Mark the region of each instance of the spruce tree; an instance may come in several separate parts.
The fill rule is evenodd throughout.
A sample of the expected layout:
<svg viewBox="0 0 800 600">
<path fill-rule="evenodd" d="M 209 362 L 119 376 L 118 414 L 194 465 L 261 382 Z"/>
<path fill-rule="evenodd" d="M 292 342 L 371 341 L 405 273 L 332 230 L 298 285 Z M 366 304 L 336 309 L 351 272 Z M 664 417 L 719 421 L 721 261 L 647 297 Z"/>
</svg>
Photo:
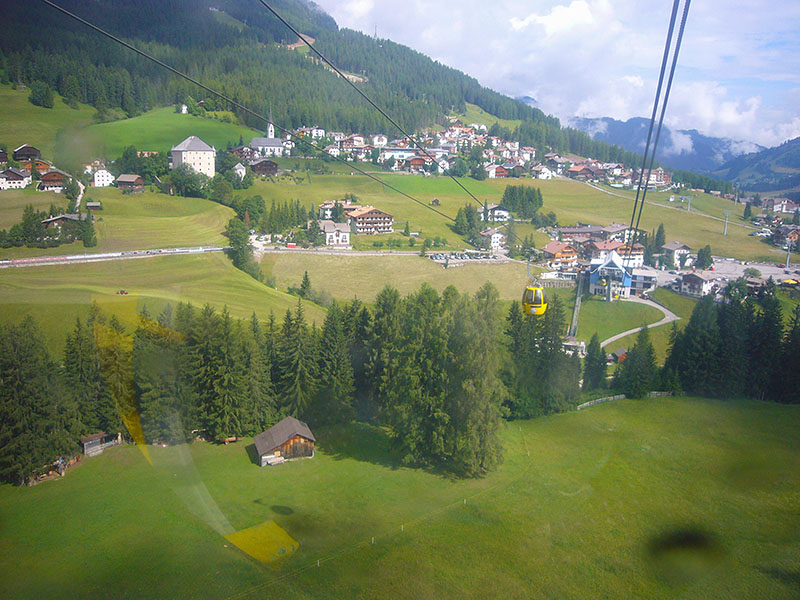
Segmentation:
<svg viewBox="0 0 800 600">
<path fill-rule="evenodd" d="M 335 301 L 328 311 L 323 327 L 319 346 L 318 371 L 318 387 L 313 412 L 317 422 L 338 423 L 348 422 L 352 417 L 354 385 L 354 379 L 348 344 L 343 325 L 343 312 Z"/>
<path fill-rule="evenodd" d="M 301 302 L 298 300 L 296 312 L 293 316 L 288 309 L 282 332 L 281 351 L 282 374 L 281 379 L 281 400 L 288 413 L 296 417 L 305 418 L 316 390 L 316 371 L 313 350 L 313 339 L 307 329 Z"/>
<path fill-rule="evenodd" d="M 587 351 L 584 363 L 584 367 L 583 390 L 590 390 L 603 387 L 605 383 L 606 371 L 606 357 L 601 347 L 597 333 L 594 333 L 587 348 Z"/>
<path fill-rule="evenodd" d="M 657 373 L 655 352 L 651 343 L 647 326 L 643 326 L 638 334 L 635 344 L 628 354 L 619 371 L 618 383 L 625 395 L 630 398 L 641 398 L 645 396 L 651 391 L 656 380 Z"/>
</svg>

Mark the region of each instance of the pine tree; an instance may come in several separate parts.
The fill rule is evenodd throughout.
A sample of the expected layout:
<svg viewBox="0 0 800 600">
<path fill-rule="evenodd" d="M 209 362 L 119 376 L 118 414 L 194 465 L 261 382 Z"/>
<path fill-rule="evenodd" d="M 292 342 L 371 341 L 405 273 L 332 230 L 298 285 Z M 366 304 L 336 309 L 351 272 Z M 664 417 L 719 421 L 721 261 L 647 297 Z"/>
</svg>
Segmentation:
<svg viewBox="0 0 800 600">
<path fill-rule="evenodd" d="M 282 330 L 281 351 L 281 398 L 284 406 L 292 416 L 301 418 L 305 417 L 315 393 L 317 380 L 313 349 L 314 338 L 308 333 L 301 302 L 298 300 L 295 316 L 288 309 Z"/>
<path fill-rule="evenodd" d="M 584 390 L 590 390 L 603 387 L 605 383 L 606 373 L 606 357 L 600 345 L 597 333 L 594 333 L 587 348 L 584 370 L 583 387 Z"/>
<path fill-rule="evenodd" d="M 313 412 L 318 422 L 337 423 L 347 422 L 352 418 L 354 385 L 354 379 L 348 344 L 343 325 L 343 314 L 338 304 L 334 302 L 328 311 L 323 327 L 319 347 L 319 356 L 318 363 L 319 383 Z"/>
<path fill-rule="evenodd" d="M 619 371 L 618 383 L 625 395 L 630 398 L 642 398 L 653 389 L 657 373 L 655 352 L 651 343 L 647 326 L 644 326 L 637 336 L 636 342 L 623 363 Z"/>
<path fill-rule="evenodd" d="M 64 389 L 56 365 L 51 361 L 38 328 L 31 318 L 27 318 L 18 326 L 0 325 L 0 435 L 0 480 L 20 485 L 61 456 L 70 456 L 78 450 L 73 438 L 78 432 L 77 414 L 74 403 Z"/>
<path fill-rule="evenodd" d="M 303 278 L 299 290 L 299 296 L 302 298 L 310 298 L 311 290 L 311 284 L 309 276 L 307 271 L 304 271 Z"/>
</svg>

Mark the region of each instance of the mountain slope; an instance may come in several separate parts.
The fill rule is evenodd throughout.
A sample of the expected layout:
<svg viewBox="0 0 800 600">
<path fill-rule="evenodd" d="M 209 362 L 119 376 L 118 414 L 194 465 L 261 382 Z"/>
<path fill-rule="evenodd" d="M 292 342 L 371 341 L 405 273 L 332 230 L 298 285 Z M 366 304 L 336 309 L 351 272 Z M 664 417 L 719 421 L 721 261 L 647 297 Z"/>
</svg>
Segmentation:
<svg viewBox="0 0 800 600">
<path fill-rule="evenodd" d="M 800 137 L 788 141 L 779 146 L 744 155 L 727 162 L 718 169 L 715 174 L 728 180 L 738 183 L 744 188 L 756 191 L 769 191 L 790 189 L 800 186 Z"/>
<path fill-rule="evenodd" d="M 316 123 L 330 130 L 396 133 L 378 113 L 362 101 L 344 82 L 311 57 L 285 47 L 297 39 L 258 3 L 247 0 L 93 0 L 90 6 L 83 0 L 61 0 L 62 5 L 230 96 L 264 116 L 272 109 L 276 123 L 288 128 Z M 480 85 L 475 79 L 404 46 L 348 30 L 339 30 L 334 20 L 307 0 L 280 0 L 272 4 L 302 32 L 316 38 L 315 44 L 342 70 L 366 76 L 362 87 L 406 129 L 419 130 L 445 121 L 445 115 L 463 111 L 469 102 L 500 118 L 521 122 L 519 127 L 508 133 L 521 144 L 613 160 L 624 160 L 625 151 L 592 140 L 583 132 L 562 127 L 558 119 Z M 216 99 L 46 6 L 9 2 L 0 25 L 0 81 L 45 82 L 62 94 L 97 107 L 106 119 L 120 109 L 129 117 L 153 108 L 181 102 L 191 95 L 214 108 Z M 238 115 L 248 126 L 262 128 L 264 122 L 247 115 Z"/>
<path fill-rule="evenodd" d="M 669 167 L 705 173 L 709 173 L 719 168 L 724 163 L 747 152 L 752 152 L 764 149 L 756 144 L 728 139 L 705 136 L 696 130 L 674 130 L 664 127 L 661 134 L 657 156 L 657 160 Z M 575 118 L 570 120 L 570 125 L 588 133 L 593 139 L 619 145 L 633 152 L 643 152 L 647 137 L 650 120 L 643 118 L 634 118 L 624 121 L 608 118 Z"/>
</svg>

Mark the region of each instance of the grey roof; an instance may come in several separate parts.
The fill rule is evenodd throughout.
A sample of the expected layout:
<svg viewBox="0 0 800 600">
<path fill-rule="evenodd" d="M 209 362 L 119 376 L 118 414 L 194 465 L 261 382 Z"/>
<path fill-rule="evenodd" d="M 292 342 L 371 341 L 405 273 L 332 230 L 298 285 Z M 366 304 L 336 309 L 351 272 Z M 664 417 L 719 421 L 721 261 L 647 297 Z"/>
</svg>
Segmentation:
<svg viewBox="0 0 800 600">
<path fill-rule="evenodd" d="M 136 174 L 121 174 L 117 179 L 117 183 L 135 183 L 137 179 L 141 177 L 140 175 Z"/>
<path fill-rule="evenodd" d="M 691 249 L 686 245 L 677 241 L 672 241 L 674 242 L 669 242 L 663 245 L 662 248 L 667 250 L 672 251 L 678 250 L 684 248 L 688 250 Z"/>
<path fill-rule="evenodd" d="M 258 435 L 254 438 L 254 442 L 258 456 L 264 456 L 296 435 L 315 441 L 315 439 L 307 424 L 291 416 L 284 419 L 266 431 Z"/>
<path fill-rule="evenodd" d="M 176 146 L 172 148 L 172 151 L 202 151 L 215 152 L 214 148 L 205 143 L 199 138 L 195 136 L 190 136 Z"/>
<path fill-rule="evenodd" d="M 627 349 L 623 347 L 619 348 L 613 352 L 613 355 L 619 357 L 625 354 L 627 354 Z"/>
<path fill-rule="evenodd" d="M 79 214 L 70 213 L 66 214 L 63 214 L 47 218 L 42 220 L 41 223 L 46 225 L 47 224 L 63 220 L 77 221 L 81 220 L 85 221 L 88 217 L 87 213 Z"/>
<path fill-rule="evenodd" d="M 16 168 L 11 167 L 2 172 L 5 173 L 12 173 L 15 175 L 25 178 L 29 176 L 29 175 L 26 171 Z"/>
<path fill-rule="evenodd" d="M 332 233 L 338 231 L 345 233 L 350 232 L 350 227 L 345 223 L 337 223 L 331 220 L 320 220 L 321 230 L 326 233 Z"/>
<path fill-rule="evenodd" d="M 256 149 L 260 147 L 283 147 L 283 141 L 279 138 L 258 137 L 251 139 L 250 146 L 251 148 Z"/>
</svg>

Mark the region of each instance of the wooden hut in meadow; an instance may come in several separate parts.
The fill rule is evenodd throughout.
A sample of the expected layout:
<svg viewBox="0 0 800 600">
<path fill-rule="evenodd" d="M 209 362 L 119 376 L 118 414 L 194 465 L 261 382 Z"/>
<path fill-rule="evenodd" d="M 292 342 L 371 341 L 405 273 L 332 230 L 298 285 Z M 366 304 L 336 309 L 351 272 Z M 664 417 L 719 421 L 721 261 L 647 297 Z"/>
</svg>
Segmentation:
<svg viewBox="0 0 800 600">
<path fill-rule="evenodd" d="M 280 464 L 286 460 L 308 457 L 313 457 L 315 452 L 315 438 L 307 424 L 293 417 L 287 417 L 271 428 L 255 437 L 254 442 L 260 466 Z"/>
</svg>

